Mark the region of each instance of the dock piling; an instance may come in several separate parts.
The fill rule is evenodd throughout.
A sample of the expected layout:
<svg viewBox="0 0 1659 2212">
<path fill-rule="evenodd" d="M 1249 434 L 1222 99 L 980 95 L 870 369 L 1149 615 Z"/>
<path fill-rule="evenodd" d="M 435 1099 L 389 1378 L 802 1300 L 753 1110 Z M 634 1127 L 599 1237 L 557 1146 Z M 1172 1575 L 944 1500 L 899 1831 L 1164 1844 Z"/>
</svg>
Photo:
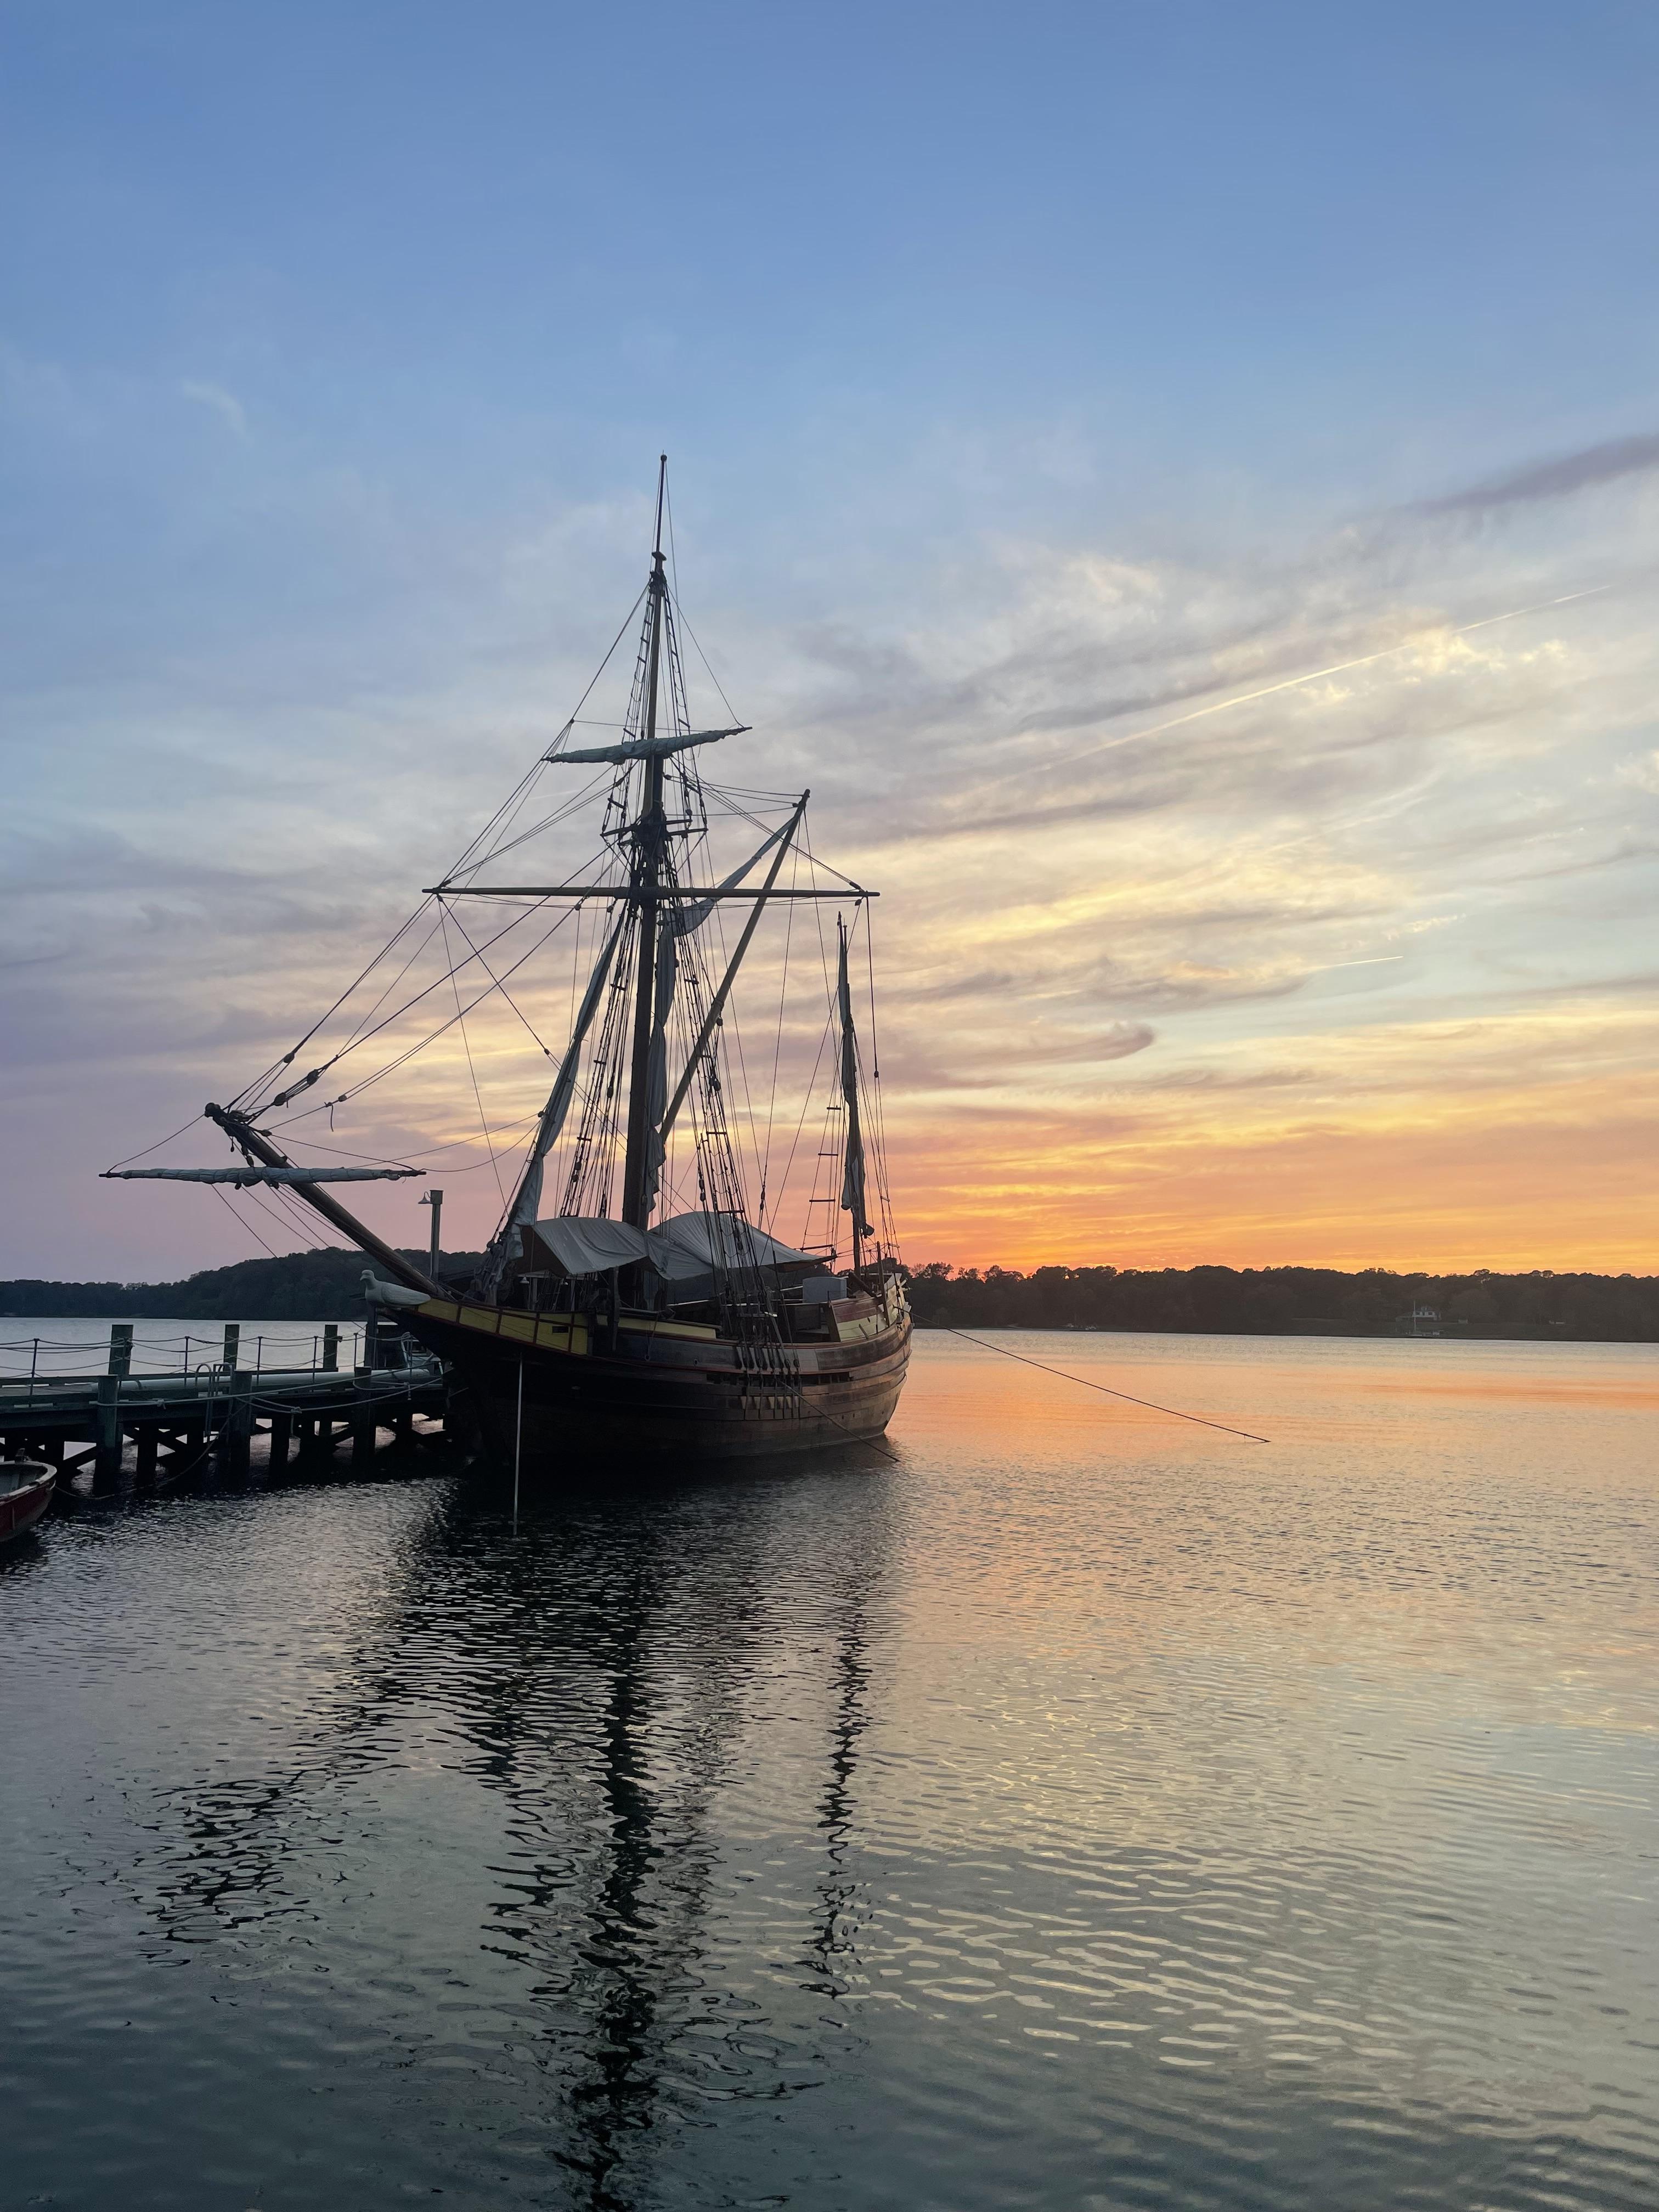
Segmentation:
<svg viewBox="0 0 1659 2212">
<path fill-rule="evenodd" d="M 122 1431 L 119 1405 L 121 1376 L 112 1372 L 98 1378 L 94 1420 L 94 1490 L 109 1488 L 118 1480 L 122 1457 Z"/>
</svg>

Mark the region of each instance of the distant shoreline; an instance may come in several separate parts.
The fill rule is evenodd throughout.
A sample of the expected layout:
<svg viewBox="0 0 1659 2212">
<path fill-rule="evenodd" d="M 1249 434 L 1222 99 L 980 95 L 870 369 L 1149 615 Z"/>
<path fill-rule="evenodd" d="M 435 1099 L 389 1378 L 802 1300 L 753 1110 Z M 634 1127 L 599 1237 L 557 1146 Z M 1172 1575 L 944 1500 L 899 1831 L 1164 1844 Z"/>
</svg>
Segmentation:
<svg viewBox="0 0 1659 2212">
<path fill-rule="evenodd" d="M 1150 1334 L 1233 1336 L 1279 1340 L 1351 1340 L 1459 1343 L 1474 1342 L 1659 1344 L 1659 1337 L 1579 1334 L 1559 1328 L 1492 1324 L 1454 1326 L 1413 1334 L 1390 1326 L 1312 1321 L 1294 1322 L 1280 1327 L 1205 1327 L 1195 1324 L 1068 1324 L 982 1322 L 968 1331 L 963 1325 L 918 1318 L 914 1325 L 918 1334 L 996 1334 L 1031 1330 L 1056 1334 L 1146 1335 Z"/>
<path fill-rule="evenodd" d="M 1659 1277 L 1537 1271 L 1503 1275 L 1483 1269 L 1454 1275 L 1287 1267 L 1243 1270 L 1211 1266 L 1152 1270 L 1097 1266 L 961 1271 L 933 1261 L 912 1271 L 909 1294 L 918 1326 L 1039 1328 L 1065 1331 L 1484 1340 L 1659 1342 Z"/>
<path fill-rule="evenodd" d="M 918 1328 L 1027 1328 L 1097 1333 L 1641 1343 L 1659 1341 L 1659 1276 L 1557 1272 L 1437 1273 L 1293 1267 L 1121 1269 L 1109 1265 L 961 1271 L 938 1261 L 910 1270 L 910 1297 Z M 364 1256 L 354 1249 L 330 1248 L 210 1269 L 173 1283 L 58 1282 L 38 1279 L 0 1279 L 0 1320 L 16 1325 L 34 1318 L 262 1322 L 362 1322 Z M 447 1252 L 441 1261 L 446 1273 L 464 1273 L 481 1255 Z"/>
</svg>

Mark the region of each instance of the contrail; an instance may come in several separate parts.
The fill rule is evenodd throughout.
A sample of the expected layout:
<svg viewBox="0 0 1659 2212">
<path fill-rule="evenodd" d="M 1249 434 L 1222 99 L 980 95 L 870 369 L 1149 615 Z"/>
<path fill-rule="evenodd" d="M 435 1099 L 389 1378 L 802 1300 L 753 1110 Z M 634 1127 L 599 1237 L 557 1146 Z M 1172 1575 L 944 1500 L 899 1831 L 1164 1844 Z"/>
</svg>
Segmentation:
<svg viewBox="0 0 1659 2212">
<path fill-rule="evenodd" d="M 1387 648 L 1310 672 L 1200 707 L 1158 724 L 1099 741 L 1068 755 L 1011 771 L 975 787 L 976 793 L 1037 772 L 1054 769 L 1169 731 L 1210 715 L 1336 674 L 1368 666 L 1402 652 L 1425 636 L 1448 635 L 1443 623 L 1425 624 Z M 1499 623 L 1547 611 L 1610 591 L 1614 585 L 1604 584 L 1483 618 L 1449 631 L 1450 637 L 1461 637 Z"/>
</svg>

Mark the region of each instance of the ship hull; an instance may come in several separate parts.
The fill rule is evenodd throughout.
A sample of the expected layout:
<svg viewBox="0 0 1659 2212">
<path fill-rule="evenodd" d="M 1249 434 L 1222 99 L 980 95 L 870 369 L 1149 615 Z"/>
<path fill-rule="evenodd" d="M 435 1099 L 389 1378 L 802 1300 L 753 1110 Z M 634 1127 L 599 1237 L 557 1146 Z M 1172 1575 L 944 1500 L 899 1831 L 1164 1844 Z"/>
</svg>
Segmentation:
<svg viewBox="0 0 1659 2212">
<path fill-rule="evenodd" d="M 432 1301 L 398 1316 L 402 1325 L 449 1364 L 495 1452 L 518 1460 L 523 1473 L 556 1479 L 611 1465 L 702 1466 L 817 1449 L 881 1436 L 895 1410 L 908 1368 L 910 1316 L 874 1314 L 839 1324 L 846 1340 L 780 1346 L 770 1366 L 757 1366 L 752 1352 L 691 1325 L 625 1316 L 615 1333 L 572 1322 L 452 1302 Z"/>
</svg>

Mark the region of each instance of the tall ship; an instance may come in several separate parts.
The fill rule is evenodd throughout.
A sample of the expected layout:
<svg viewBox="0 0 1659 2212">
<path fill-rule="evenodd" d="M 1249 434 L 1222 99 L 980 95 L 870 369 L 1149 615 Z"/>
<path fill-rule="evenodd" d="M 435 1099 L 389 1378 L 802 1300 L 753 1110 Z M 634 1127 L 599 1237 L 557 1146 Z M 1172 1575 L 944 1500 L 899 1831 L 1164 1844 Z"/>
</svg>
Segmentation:
<svg viewBox="0 0 1659 2212">
<path fill-rule="evenodd" d="M 720 726 L 693 726 L 681 645 L 684 624 L 664 547 L 666 460 L 658 474 L 654 541 L 644 589 L 575 714 L 462 856 L 351 986 L 288 1053 L 228 1103 L 204 1109 L 237 1156 L 223 1167 L 118 1166 L 111 1176 L 233 1185 L 289 1222 L 303 1205 L 364 1251 L 370 1300 L 450 1366 L 453 1390 L 497 1452 L 549 1477 L 611 1461 L 673 1466 L 799 1451 L 879 1436 L 906 1380 L 911 1328 L 882 1153 L 870 890 L 813 856 L 806 825 L 809 795 L 715 783 L 704 765 L 749 729 L 729 713 Z M 340 1185 L 439 1172 L 351 1148 L 346 1112 L 365 1091 L 410 1071 L 425 1051 L 447 1085 L 468 1085 L 502 1202 L 496 1229 L 467 1280 L 418 1263 L 347 1210 Z M 488 1020 L 519 1022 L 555 1072 L 511 1150 L 484 1113 L 477 1062 Z M 604 743 L 582 744 L 583 708 L 631 635 L 635 646 L 623 716 Z M 526 882 L 536 847 L 570 843 L 585 817 L 592 858 Z M 757 972 L 763 1004 L 740 1022 L 740 983 Z"/>
</svg>

